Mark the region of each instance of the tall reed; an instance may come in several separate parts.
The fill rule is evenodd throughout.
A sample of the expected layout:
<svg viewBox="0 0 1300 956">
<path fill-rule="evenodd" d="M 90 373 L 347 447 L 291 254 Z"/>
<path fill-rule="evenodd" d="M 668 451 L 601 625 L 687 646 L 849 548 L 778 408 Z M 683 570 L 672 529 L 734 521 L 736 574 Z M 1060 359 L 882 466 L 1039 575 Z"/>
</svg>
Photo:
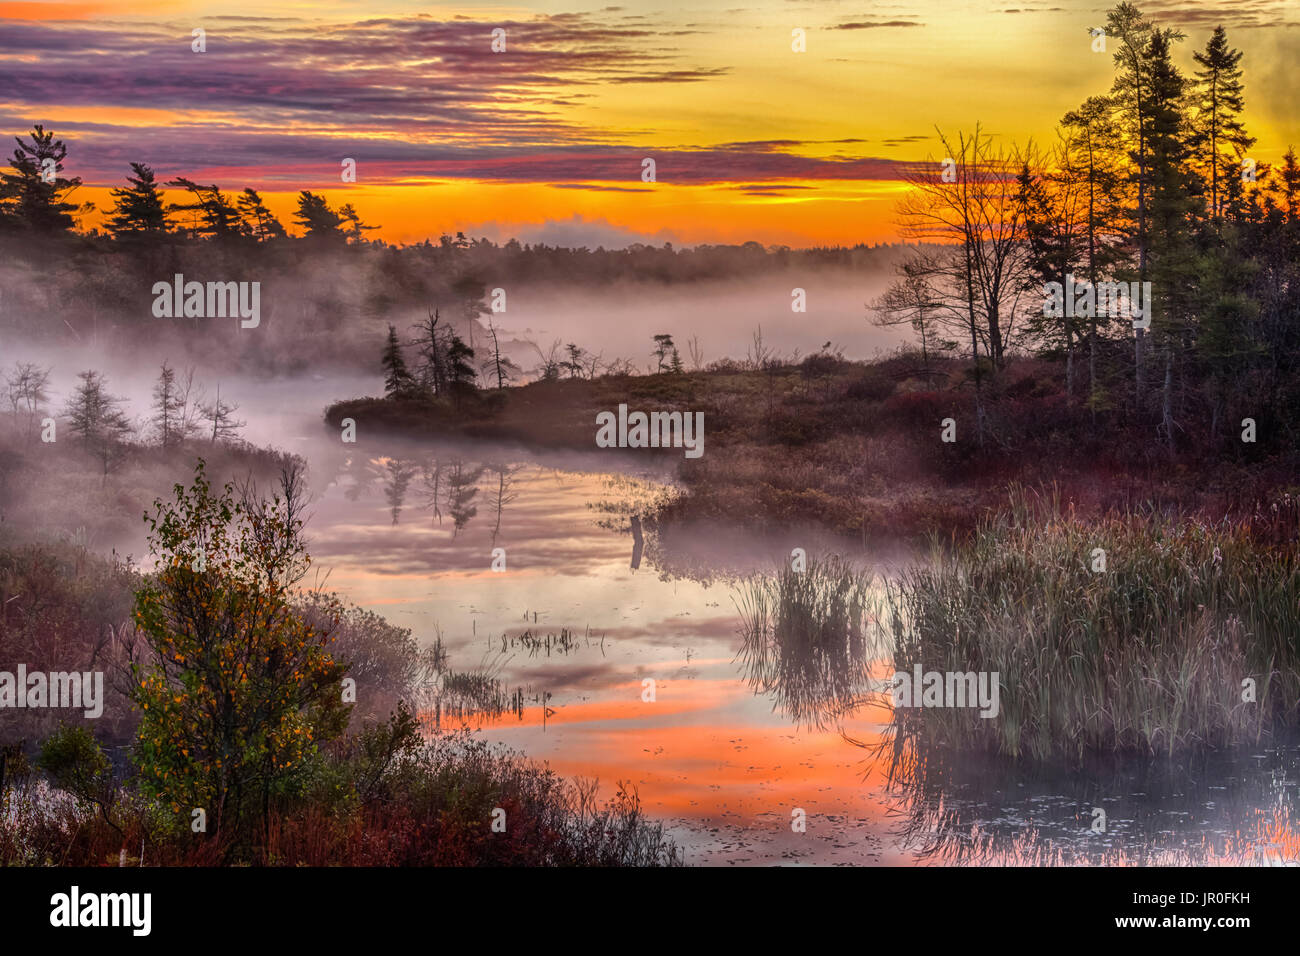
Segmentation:
<svg viewBox="0 0 1300 956">
<path fill-rule="evenodd" d="M 739 587 L 734 600 L 742 621 L 743 644 L 739 655 L 753 691 L 771 695 L 782 712 L 802 726 L 829 727 L 863 705 L 871 696 L 869 668 L 874 655 L 867 613 L 872 601 L 872 577 L 836 554 L 820 558 L 808 558 L 806 569 L 798 572 L 787 566 L 774 574 L 751 576 Z"/>
<path fill-rule="evenodd" d="M 1257 741 L 1277 725 L 1295 725 L 1300 694 L 1300 571 L 1296 541 L 1262 543 L 1247 523 L 1211 523 L 1131 510 L 1085 521 L 1062 507 L 1057 497 L 1017 490 L 1008 509 L 981 524 L 970 540 L 950 548 L 935 546 L 931 562 L 913 568 L 887 586 L 878 618 L 894 645 L 897 670 L 998 672 L 1001 712 L 993 719 L 963 708 L 896 708 L 889 742 L 898 754 L 908 744 L 994 751 L 1018 757 L 1078 759 L 1097 752 L 1171 752 Z M 1094 570 L 1095 548 L 1105 552 L 1105 571 Z M 1253 680 L 1255 701 L 1246 701 L 1245 680 Z"/>
</svg>

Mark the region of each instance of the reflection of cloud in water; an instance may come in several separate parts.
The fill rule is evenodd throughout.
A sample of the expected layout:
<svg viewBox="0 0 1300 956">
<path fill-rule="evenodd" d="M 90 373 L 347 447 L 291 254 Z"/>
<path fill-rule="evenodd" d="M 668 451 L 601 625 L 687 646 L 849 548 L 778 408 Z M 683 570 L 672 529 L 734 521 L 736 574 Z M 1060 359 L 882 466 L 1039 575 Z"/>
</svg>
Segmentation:
<svg viewBox="0 0 1300 956">
<path fill-rule="evenodd" d="M 313 549 L 318 558 L 338 568 L 351 563 L 377 574 L 460 572 L 475 574 L 489 571 L 494 547 L 506 549 L 507 573 L 544 571 L 570 575 L 587 575 L 605 566 L 626 565 L 632 547 L 631 538 L 597 527 L 598 514 L 586 505 L 606 494 L 599 474 L 562 475 L 534 465 L 488 466 L 456 460 L 415 462 L 398 459 L 382 459 L 359 466 L 372 473 L 340 478 L 316 503 L 311 529 Z"/>
<path fill-rule="evenodd" d="M 867 612 L 865 585 L 833 574 L 810 605 L 788 586 L 771 591 L 767 629 L 745 641 L 734 597 L 744 575 L 786 566 L 791 545 L 822 556 L 833 548 L 794 529 L 785 539 L 759 539 L 713 528 L 673 529 L 668 540 L 647 522 L 641 570 L 632 570 L 631 515 L 646 513 L 637 483 L 593 470 L 594 456 L 577 455 L 544 465 L 520 453 L 476 456 L 465 449 L 344 449 L 334 446 L 314 464 L 317 494 L 308 531 L 317 565 L 331 569 L 329 584 L 428 642 L 440 627 L 453 667 L 467 673 L 484 666 L 518 708 L 474 723 L 486 737 L 509 744 L 567 776 L 598 776 L 607 790 L 620 780 L 635 784 L 648 811 L 669 821 L 693 862 L 947 862 L 952 863 L 1179 862 L 1249 862 L 1257 852 L 1294 856 L 1294 768 L 1282 770 L 1282 803 L 1259 767 L 1207 765 L 1186 778 L 1036 779 L 1023 770 L 1000 775 L 988 760 L 972 763 L 968 776 L 931 772 L 923 786 L 882 791 L 888 756 L 848 745 L 844 736 L 871 746 L 883 744 L 887 711 L 862 706 L 870 679 L 882 676 L 879 649 L 839 625 Z M 579 637 L 563 654 L 536 653 L 521 641 L 522 633 L 557 634 L 566 627 Z M 1094 800 L 1108 809 L 1110 833 L 1098 842 L 1086 836 Z M 789 823 L 793 806 L 808 811 L 809 833 L 793 836 Z M 490 571 L 492 547 L 507 549 L 507 572 Z M 655 702 L 641 699 L 645 678 L 655 680 Z"/>
</svg>

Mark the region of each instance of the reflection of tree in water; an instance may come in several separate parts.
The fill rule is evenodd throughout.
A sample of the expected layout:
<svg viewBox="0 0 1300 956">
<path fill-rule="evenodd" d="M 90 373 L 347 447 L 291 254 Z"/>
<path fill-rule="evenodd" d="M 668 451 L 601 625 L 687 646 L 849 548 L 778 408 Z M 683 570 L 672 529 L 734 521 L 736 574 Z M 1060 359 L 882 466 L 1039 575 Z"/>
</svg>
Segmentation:
<svg viewBox="0 0 1300 956">
<path fill-rule="evenodd" d="M 455 536 L 477 515 L 477 500 L 480 490 L 479 484 L 489 471 L 497 476 L 490 490 L 494 515 L 493 540 L 499 535 L 505 506 L 517 496 L 512 489 L 513 477 L 522 467 L 499 464 L 473 464 L 457 457 L 445 459 L 431 456 L 423 459 L 387 457 L 359 462 L 349 459 L 343 467 L 345 497 L 353 502 L 371 492 L 376 485 L 381 485 L 394 525 L 398 525 L 415 477 L 420 476 L 421 507 L 431 512 L 433 520 L 440 525 L 445 513 L 451 517 Z"/>
<path fill-rule="evenodd" d="M 432 511 L 434 520 L 441 524 L 442 514 L 441 510 L 442 490 L 442 464 L 435 458 L 430 458 L 423 463 L 424 508 Z"/>
<path fill-rule="evenodd" d="M 492 502 L 494 521 L 491 537 L 492 545 L 496 544 L 500 532 L 503 512 L 506 504 L 514 500 L 517 496 L 513 489 L 513 478 L 521 470 L 523 466 L 503 464 L 486 464 L 486 469 L 496 473 L 497 479 L 495 491 Z"/>
<path fill-rule="evenodd" d="M 393 526 L 397 525 L 408 487 L 416 472 L 415 463 L 402 459 L 389 459 L 387 463 L 387 476 L 385 482 L 385 496 L 389 504 Z"/>
<path fill-rule="evenodd" d="M 1297 808 L 1296 776 L 1300 769 L 1300 749 L 1294 741 L 1266 750 L 1210 753 L 1188 760 L 1120 758 L 1096 759 L 1080 768 L 1049 767 L 918 746 L 912 737 L 900 749 L 890 735 L 873 749 L 887 762 L 885 770 L 902 844 L 919 858 L 946 865 L 1232 865 L 1300 862 L 1300 831 L 1295 824 Z"/>
<path fill-rule="evenodd" d="M 772 575 L 752 576 L 737 586 L 733 599 L 741 616 L 743 644 L 739 654 L 748 681 L 756 694 L 769 694 L 783 714 L 800 725 L 822 729 L 835 725 L 875 698 L 869 667 L 878 654 L 868 637 L 872 578 L 849 562 L 835 555 L 820 559 L 809 559 L 804 572 L 785 568 Z"/>
<path fill-rule="evenodd" d="M 472 503 L 478 492 L 477 483 L 486 469 L 482 466 L 472 466 L 467 468 L 461 459 L 453 459 L 447 481 L 448 488 L 447 497 L 448 510 L 453 520 L 453 535 L 458 534 L 477 513 L 477 506 Z"/>
<path fill-rule="evenodd" d="M 387 459 L 358 461 L 354 458 L 349 458 L 343 463 L 342 472 L 347 479 L 344 490 L 345 497 L 350 501 L 356 502 L 364 495 L 368 495 L 376 483 L 382 482 L 385 473 L 379 463 Z"/>
</svg>

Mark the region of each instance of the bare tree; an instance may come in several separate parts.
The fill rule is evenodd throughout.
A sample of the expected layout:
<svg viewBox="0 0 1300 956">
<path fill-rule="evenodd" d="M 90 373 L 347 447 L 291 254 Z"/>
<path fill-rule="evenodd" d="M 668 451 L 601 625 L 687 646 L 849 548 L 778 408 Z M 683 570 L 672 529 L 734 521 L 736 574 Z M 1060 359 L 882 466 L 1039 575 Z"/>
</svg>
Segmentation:
<svg viewBox="0 0 1300 956">
<path fill-rule="evenodd" d="M 688 353 L 690 357 L 693 371 L 701 371 L 703 364 L 704 354 L 699 342 L 697 335 L 692 335 L 688 341 Z"/>
<path fill-rule="evenodd" d="M 177 425 L 179 437 L 183 441 L 197 434 L 203 422 L 203 412 L 201 406 L 201 397 L 202 389 L 194 384 L 195 369 L 191 366 L 182 373 L 178 373 L 176 379 L 176 391 L 179 402 L 179 414 Z"/>
<path fill-rule="evenodd" d="M 211 440 L 214 444 L 219 441 L 230 441 L 238 437 L 238 431 L 246 425 L 246 421 L 234 419 L 233 413 L 238 410 L 238 404 L 222 401 L 220 394 L 220 388 L 218 384 L 215 398 L 213 402 L 202 406 L 202 411 L 205 421 L 210 421 L 212 425 Z"/>
<path fill-rule="evenodd" d="M 637 365 L 630 359 L 616 357 L 605 365 L 605 373 L 612 376 L 627 375 L 635 375 L 637 372 Z"/>
<path fill-rule="evenodd" d="M 15 362 L 13 371 L 6 374 L 7 394 L 15 419 L 22 412 L 26 413 L 28 421 L 27 434 L 31 435 L 37 414 L 48 399 L 47 386 L 51 369 L 44 369 L 33 363 Z"/>
<path fill-rule="evenodd" d="M 928 382 L 931 378 L 930 357 L 932 353 L 950 351 L 956 347 L 956 342 L 940 337 L 944 326 L 943 303 L 930 285 L 935 272 L 923 258 L 919 257 L 899 265 L 897 280 L 869 308 L 876 313 L 875 324 L 882 327 L 909 324 L 920 339 L 923 369 Z M 951 314 L 948 318 L 950 325 L 952 321 Z"/>
<path fill-rule="evenodd" d="M 449 330 L 447 326 L 440 325 L 440 310 L 436 308 L 427 312 L 427 319 L 415 327 L 420 335 L 417 344 L 421 358 L 418 372 L 421 384 L 435 394 L 443 394 L 446 390 L 449 378 L 448 374 L 444 341 Z"/>
<path fill-rule="evenodd" d="M 976 395 L 977 438 L 983 444 L 984 416 L 980 354 L 981 342 L 995 372 L 1004 365 L 1008 346 L 1013 341 L 1019 298 L 1025 288 L 1025 261 L 1023 207 L 1019 200 L 1017 173 L 1025 162 L 1022 153 L 994 146 L 991 138 L 977 124 L 972 134 L 959 133 L 955 140 L 938 131 L 946 155 L 942 163 L 933 160 L 904 176 L 911 188 L 899 206 L 901 232 L 909 239 L 942 247 L 940 254 L 926 252 L 915 267 L 926 270 L 932 288 L 950 311 L 962 308 L 969 337 Z"/>
<path fill-rule="evenodd" d="M 498 476 L 498 486 L 492 506 L 495 517 L 491 538 L 492 544 L 495 546 L 500 530 L 505 505 L 517 498 L 517 493 L 513 490 L 514 476 L 523 466 L 512 466 L 500 464 L 491 464 L 486 466 L 488 470 L 495 471 Z"/>
<path fill-rule="evenodd" d="M 504 389 L 511 379 L 520 372 L 518 365 L 509 358 L 501 355 L 498 338 L 498 333 L 489 315 L 488 328 L 493 348 L 492 356 L 482 364 L 485 372 L 491 371 L 496 376 L 498 389 Z"/>
<path fill-rule="evenodd" d="M 1001 368 L 1014 333 L 1015 314 L 1014 301 L 1019 292 L 1024 263 L 1022 206 L 1018 201 L 1017 173 L 1024 160 L 1019 152 L 994 146 L 991 138 L 977 125 L 972 134 L 959 133 L 955 140 L 940 133 L 940 140 L 947 154 L 944 164 L 936 162 L 907 176 L 910 189 L 899 208 L 903 235 L 922 242 L 954 244 L 959 283 L 951 293 L 964 299 L 975 354 L 981 339 L 995 368 Z"/>
<path fill-rule="evenodd" d="M 558 379 L 564 364 L 562 357 L 562 341 L 557 338 L 545 352 L 534 342 L 533 347 L 537 352 L 540 360 L 540 364 L 537 370 L 538 377 L 542 380 L 549 381 Z"/>
<path fill-rule="evenodd" d="M 760 323 L 752 335 L 751 344 L 747 351 L 747 363 L 750 368 L 756 370 L 767 369 L 775 356 L 773 350 L 765 345 Z"/>
<path fill-rule="evenodd" d="M 280 495 L 285 504 L 286 515 L 290 521 L 305 524 L 308 518 L 304 510 L 311 501 L 306 480 L 307 462 L 299 456 L 286 454 L 281 459 L 277 482 Z"/>
</svg>

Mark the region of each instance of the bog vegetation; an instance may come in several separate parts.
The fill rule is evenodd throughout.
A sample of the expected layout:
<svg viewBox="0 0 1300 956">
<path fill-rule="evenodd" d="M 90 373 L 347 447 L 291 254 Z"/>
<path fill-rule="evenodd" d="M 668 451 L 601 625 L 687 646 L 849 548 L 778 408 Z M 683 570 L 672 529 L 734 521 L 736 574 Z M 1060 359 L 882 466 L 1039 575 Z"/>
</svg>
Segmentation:
<svg viewBox="0 0 1300 956">
<path fill-rule="evenodd" d="M 642 813 L 635 789 L 621 784 L 608 803 L 598 803 L 595 781 L 563 781 L 545 768 L 456 730 L 432 729 L 421 721 L 419 688 L 447 669 L 439 647 L 422 651 L 409 633 L 324 593 L 298 587 L 311 563 L 301 536 L 301 487 L 290 474 L 267 496 L 253 485 L 212 487 L 201 460 L 189 486 L 177 485 L 170 500 L 158 500 L 148 522 L 154 570 L 143 573 L 76 548 L 0 545 L 0 650 L 8 660 L 83 659 L 108 672 L 112 689 L 102 723 L 37 713 L 23 729 L 33 737 L 6 745 L 0 778 L 0 863 L 25 865 L 332 864 L 377 865 L 671 865 L 681 862 L 678 848 Z"/>
</svg>

